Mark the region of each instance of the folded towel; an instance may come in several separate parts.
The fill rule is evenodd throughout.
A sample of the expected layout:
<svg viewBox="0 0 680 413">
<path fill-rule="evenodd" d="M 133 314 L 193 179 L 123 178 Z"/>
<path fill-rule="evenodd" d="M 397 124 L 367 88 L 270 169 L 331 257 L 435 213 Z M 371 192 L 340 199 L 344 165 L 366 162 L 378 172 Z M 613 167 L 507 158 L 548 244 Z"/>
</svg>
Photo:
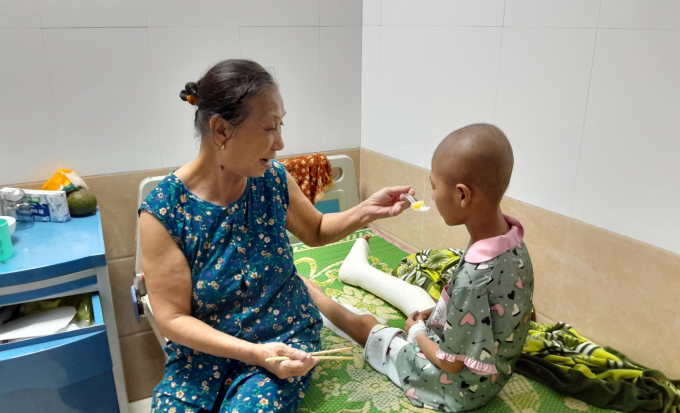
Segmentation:
<svg viewBox="0 0 680 413">
<path fill-rule="evenodd" d="M 314 153 L 314 154 L 302 156 L 281 161 L 287 171 L 291 175 L 307 198 L 314 204 L 323 198 L 324 191 L 329 189 L 333 186 L 332 169 L 330 162 L 325 155 Z"/>
</svg>

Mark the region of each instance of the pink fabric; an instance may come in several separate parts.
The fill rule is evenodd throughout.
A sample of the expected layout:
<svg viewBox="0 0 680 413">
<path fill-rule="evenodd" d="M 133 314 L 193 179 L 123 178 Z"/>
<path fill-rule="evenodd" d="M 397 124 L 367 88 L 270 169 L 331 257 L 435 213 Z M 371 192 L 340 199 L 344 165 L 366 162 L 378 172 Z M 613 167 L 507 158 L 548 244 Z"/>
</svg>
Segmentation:
<svg viewBox="0 0 680 413">
<path fill-rule="evenodd" d="M 465 255 L 464 260 L 469 263 L 479 264 L 490 260 L 498 256 L 514 247 L 520 247 L 524 234 L 524 230 L 519 221 L 509 215 L 503 214 L 506 221 L 511 227 L 509 231 L 504 235 L 486 239 L 476 242 L 469 247 Z"/>
<path fill-rule="evenodd" d="M 440 298 L 442 298 L 445 304 L 448 304 L 448 302 L 450 298 L 450 294 L 448 293 L 449 287 L 449 285 L 446 285 L 443 290 L 441 294 L 440 293 Z"/>
<path fill-rule="evenodd" d="M 443 352 L 441 349 L 437 349 L 435 354 L 440 360 L 444 360 L 452 362 L 455 361 L 462 361 L 468 369 L 469 369 L 474 373 L 480 375 L 490 375 L 497 374 L 497 370 L 495 366 L 490 364 L 484 363 L 473 359 L 467 356 L 457 354 L 455 355 Z"/>
</svg>

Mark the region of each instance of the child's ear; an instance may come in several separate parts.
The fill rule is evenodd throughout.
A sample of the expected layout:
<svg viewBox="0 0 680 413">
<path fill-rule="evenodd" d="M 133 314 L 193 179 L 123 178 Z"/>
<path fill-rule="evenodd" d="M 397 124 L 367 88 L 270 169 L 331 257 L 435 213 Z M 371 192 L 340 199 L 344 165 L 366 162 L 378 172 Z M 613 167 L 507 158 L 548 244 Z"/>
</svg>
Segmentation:
<svg viewBox="0 0 680 413">
<path fill-rule="evenodd" d="M 468 187 L 466 185 L 462 184 L 457 184 L 456 189 L 461 208 L 463 208 L 467 206 L 470 202 L 470 191 Z"/>
</svg>

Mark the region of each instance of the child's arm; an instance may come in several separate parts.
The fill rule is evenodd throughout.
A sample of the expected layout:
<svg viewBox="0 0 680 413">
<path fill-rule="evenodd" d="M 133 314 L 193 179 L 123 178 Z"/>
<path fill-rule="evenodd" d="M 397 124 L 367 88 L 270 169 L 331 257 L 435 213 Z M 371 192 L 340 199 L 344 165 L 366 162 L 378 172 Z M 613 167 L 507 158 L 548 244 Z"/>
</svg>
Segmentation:
<svg viewBox="0 0 680 413">
<path fill-rule="evenodd" d="M 436 356 L 436 352 L 439 348 L 438 344 L 428 338 L 426 334 L 421 334 L 416 337 L 416 342 L 421 351 L 427 359 L 442 370 L 448 373 L 458 373 L 463 368 L 464 364 L 462 361 L 454 361 L 442 360 Z M 433 310 L 431 309 L 421 312 L 414 312 L 407 318 L 405 329 L 407 333 L 413 325 L 421 321 L 425 322 Z"/>
<path fill-rule="evenodd" d="M 458 373 L 463 368 L 464 364 L 463 362 L 458 360 L 454 361 L 442 360 L 436 356 L 436 352 L 439 348 L 438 344 L 428 338 L 426 334 L 421 334 L 416 337 L 416 341 L 421 351 L 427 358 L 430 361 L 442 370 L 448 373 Z"/>
</svg>

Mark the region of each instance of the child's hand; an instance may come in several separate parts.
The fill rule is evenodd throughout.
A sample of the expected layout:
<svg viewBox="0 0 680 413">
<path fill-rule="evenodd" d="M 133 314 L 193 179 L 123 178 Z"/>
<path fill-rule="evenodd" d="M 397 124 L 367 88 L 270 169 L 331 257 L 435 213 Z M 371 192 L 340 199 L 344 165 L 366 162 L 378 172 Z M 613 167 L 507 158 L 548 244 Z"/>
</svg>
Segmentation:
<svg viewBox="0 0 680 413">
<path fill-rule="evenodd" d="M 420 312 L 419 311 L 415 311 L 415 312 L 409 315 L 406 320 L 405 327 L 405 332 L 408 334 L 410 328 L 419 321 Z"/>
<path fill-rule="evenodd" d="M 431 315 L 434 309 L 434 307 L 431 308 L 420 312 L 420 316 L 422 321 L 427 322 L 427 321 Z"/>
</svg>

